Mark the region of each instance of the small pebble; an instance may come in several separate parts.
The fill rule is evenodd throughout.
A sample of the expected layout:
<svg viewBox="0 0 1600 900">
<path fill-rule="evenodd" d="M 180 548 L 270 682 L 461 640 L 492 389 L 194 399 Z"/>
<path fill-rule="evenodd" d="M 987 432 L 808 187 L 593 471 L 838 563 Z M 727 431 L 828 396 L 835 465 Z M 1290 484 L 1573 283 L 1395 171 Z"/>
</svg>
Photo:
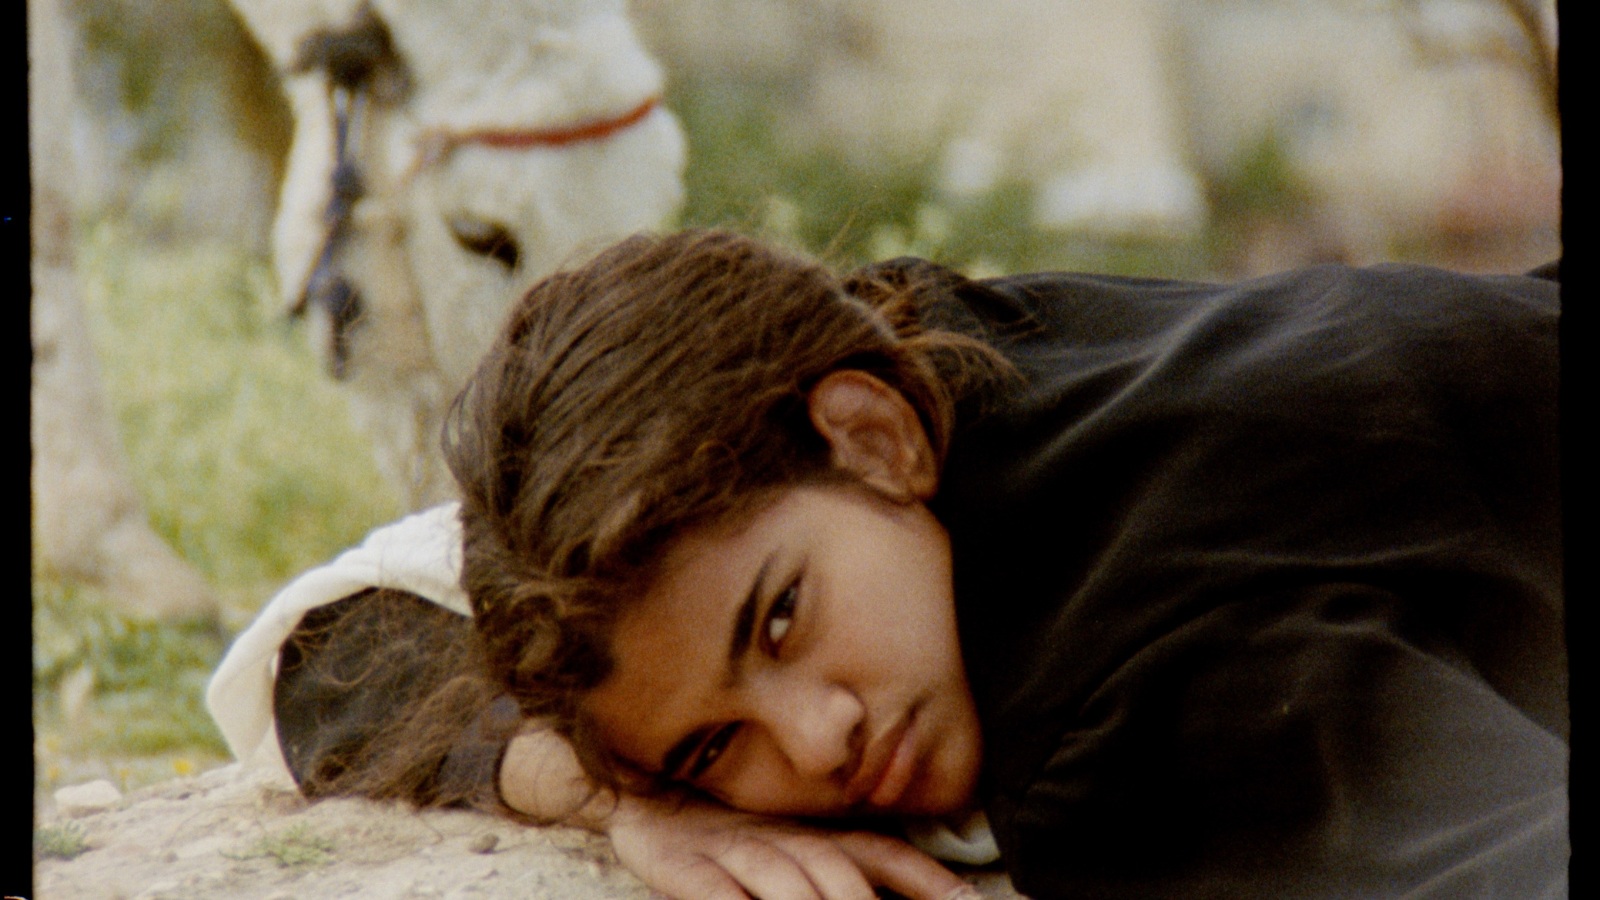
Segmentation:
<svg viewBox="0 0 1600 900">
<path fill-rule="evenodd" d="M 487 854 L 493 852 L 498 843 L 498 836 L 492 833 L 483 833 L 472 840 L 468 845 L 468 849 L 472 852 L 483 854 Z"/>
<path fill-rule="evenodd" d="M 136 896 L 134 900 L 168 900 L 177 896 L 181 885 L 176 881 L 163 881 L 147 885 L 143 891 Z"/>
<path fill-rule="evenodd" d="M 122 800 L 123 794 L 108 781 L 102 779 L 84 784 L 61 788 L 55 792 L 54 799 L 58 809 L 66 816 L 75 817 L 109 809 Z"/>
</svg>

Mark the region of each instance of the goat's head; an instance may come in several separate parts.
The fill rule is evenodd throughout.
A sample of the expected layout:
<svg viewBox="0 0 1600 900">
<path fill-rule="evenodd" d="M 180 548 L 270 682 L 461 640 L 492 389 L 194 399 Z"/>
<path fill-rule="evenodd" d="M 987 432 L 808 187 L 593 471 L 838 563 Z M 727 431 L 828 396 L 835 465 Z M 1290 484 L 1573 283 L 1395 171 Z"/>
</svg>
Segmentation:
<svg viewBox="0 0 1600 900">
<path fill-rule="evenodd" d="M 622 0 L 471 0 L 449 4 L 412 0 L 345 0 L 336 19 L 328 19 L 330 3 L 234 0 L 283 70 L 297 125 L 274 235 L 277 273 L 288 305 L 309 310 L 328 328 L 324 345 L 334 374 L 358 379 L 370 355 L 405 356 L 416 366 L 436 369 L 447 391 L 464 380 L 492 337 L 511 298 L 574 253 L 671 218 L 681 200 L 684 145 L 676 121 L 658 104 L 663 77 L 632 31 Z"/>
</svg>

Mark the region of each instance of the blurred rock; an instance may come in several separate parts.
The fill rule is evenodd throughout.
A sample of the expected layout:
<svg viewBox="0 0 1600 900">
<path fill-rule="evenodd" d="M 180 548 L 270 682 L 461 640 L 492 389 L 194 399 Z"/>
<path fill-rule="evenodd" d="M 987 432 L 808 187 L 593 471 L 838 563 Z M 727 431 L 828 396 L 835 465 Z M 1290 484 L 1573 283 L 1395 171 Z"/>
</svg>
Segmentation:
<svg viewBox="0 0 1600 900">
<path fill-rule="evenodd" d="M 1559 254 L 1560 141 L 1553 105 L 1553 0 L 1387 0 L 1383 2 L 1306 3 L 1293 0 L 1012 0 L 980 4 L 945 0 L 636 0 L 646 39 L 678 77 L 758 79 L 774 83 L 773 102 L 792 142 L 835 146 L 863 167 L 935 160 L 946 190 L 955 198 L 982 192 L 1007 179 L 1034 185 L 1037 222 L 1044 227 L 1107 235 L 1192 234 L 1209 221 L 1238 240 L 1225 265 L 1243 274 L 1332 259 L 1363 263 L 1404 257 L 1475 270 L 1522 270 Z M 1249 168 L 1269 145 L 1282 159 L 1281 180 Z M 1280 194 L 1272 207 L 1238 205 L 1238 190 Z"/>
<path fill-rule="evenodd" d="M 33 0 L 27 8 L 30 70 L 29 136 L 33 202 L 30 317 L 33 538 L 39 560 L 57 575 L 96 586 L 125 614 L 143 618 L 194 618 L 215 620 L 218 603 L 203 578 L 150 529 L 107 407 L 74 265 L 75 211 L 79 172 L 68 136 L 74 97 L 68 25 L 57 0 Z"/>
<path fill-rule="evenodd" d="M 61 814 L 70 818 L 80 817 L 91 813 L 104 811 L 112 808 L 122 801 L 124 795 L 107 780 L 97 780 L 85 784 L 61 788 L 55 792 L 53 798 L 57 808 Z"/>
</svg>

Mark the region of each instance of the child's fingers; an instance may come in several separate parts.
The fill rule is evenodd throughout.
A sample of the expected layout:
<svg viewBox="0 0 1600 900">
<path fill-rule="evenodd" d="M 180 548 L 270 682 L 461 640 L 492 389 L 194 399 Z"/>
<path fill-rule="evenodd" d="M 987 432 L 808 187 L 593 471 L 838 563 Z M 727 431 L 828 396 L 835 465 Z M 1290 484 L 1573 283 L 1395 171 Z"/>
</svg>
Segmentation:
<svg viewBox="0 0 1600 900">
<path fill-rule="evenodd" d="M 824 900 L 872 900 L 876 895 L 868 878 L 854 858 L 836 843 L 833 833 L 800 833 L 778 834 L 771 840 L 795 861 Z"/>
<path fill-rule="evenodd" d="M 634 870 L 654 891 L 674 900 L 748 900 L 751 896 L 735 877 L 714 861 L 703 857 L 693 860 L 680 860 L 654 869 Z"/>
<path fill-rule="evenodd" d="M 811 874 L 786 850 L 749 833 L 715 856 L 715 862 L 742 885 L 751 897 L 759 897 L 763 900 L 836 900 L 830 895 L 820 891 L 811 881 Z M 861 900 L 861 893 L 849 897 L 841 897 L 837 900 Z"/>
<path fill-rule="evenodd" d="M 837 835 L 835 839 L 839 845 L 873 883 L 890 889 L 912 900 L 949 900 L 963 897 L 962 890 L 966 889 L 973 898 L 979 896 L 974 889 L 936 860 L 902 841 L 883 835 L 870 832 L 850 832 Z"/>
<path fill-rule="evenodd" d="M 681 900 L 873 900 L 875 885 L 888 888 L 911 900 L 956 900 L 968 885 L 929 856 L 898 839 L 866 831 L 835 831 L 733 811 L 719 805 L 693 802 L 665 803 L 627 796 L 609 820 L 607 829 L 620 860 L 651 887 Z"/>
</svg>

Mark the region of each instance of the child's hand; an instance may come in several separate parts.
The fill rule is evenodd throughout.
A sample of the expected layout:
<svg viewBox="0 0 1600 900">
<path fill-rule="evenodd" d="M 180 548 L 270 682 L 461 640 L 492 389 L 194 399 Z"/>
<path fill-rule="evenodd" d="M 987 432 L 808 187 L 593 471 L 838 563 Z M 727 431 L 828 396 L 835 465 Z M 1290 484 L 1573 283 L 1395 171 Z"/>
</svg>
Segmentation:
<svg viewBox="0 0 1600 900">
<path fill-rule="evenodd" d="M 873 885 L 885 887 L 911 900 L 954 900 L 979 896 L 970 886 L 930 857 L 902 841 L 873 832 L 828 830 L 732 810 L 714 802 L 680 798 L 651 799 L 596 789 L 584 775 L 569 744 L 552 732 L 532 726 L 508 745 L 498 778 L 502 798 L 510 807 L 532 817 L 562 822 L 608 834 L 621 861 L 653 889 L 682 900 L 846 900 L 874 898 Z"/>
<path fill-rule="evenodd" d="M 649 886 L 679 900 L 852 900 L 875 898 L 874 885 L 885 887 L 913 900 L 945 900 L 978 894 L 936 861 L 902 841 L 873 832 L 824 830 L 779 819 L 738 812 L 707 801 L 670 799 L 657 800 L 624 795 L 605 824 L 620 860 Z"/>
</svg>

